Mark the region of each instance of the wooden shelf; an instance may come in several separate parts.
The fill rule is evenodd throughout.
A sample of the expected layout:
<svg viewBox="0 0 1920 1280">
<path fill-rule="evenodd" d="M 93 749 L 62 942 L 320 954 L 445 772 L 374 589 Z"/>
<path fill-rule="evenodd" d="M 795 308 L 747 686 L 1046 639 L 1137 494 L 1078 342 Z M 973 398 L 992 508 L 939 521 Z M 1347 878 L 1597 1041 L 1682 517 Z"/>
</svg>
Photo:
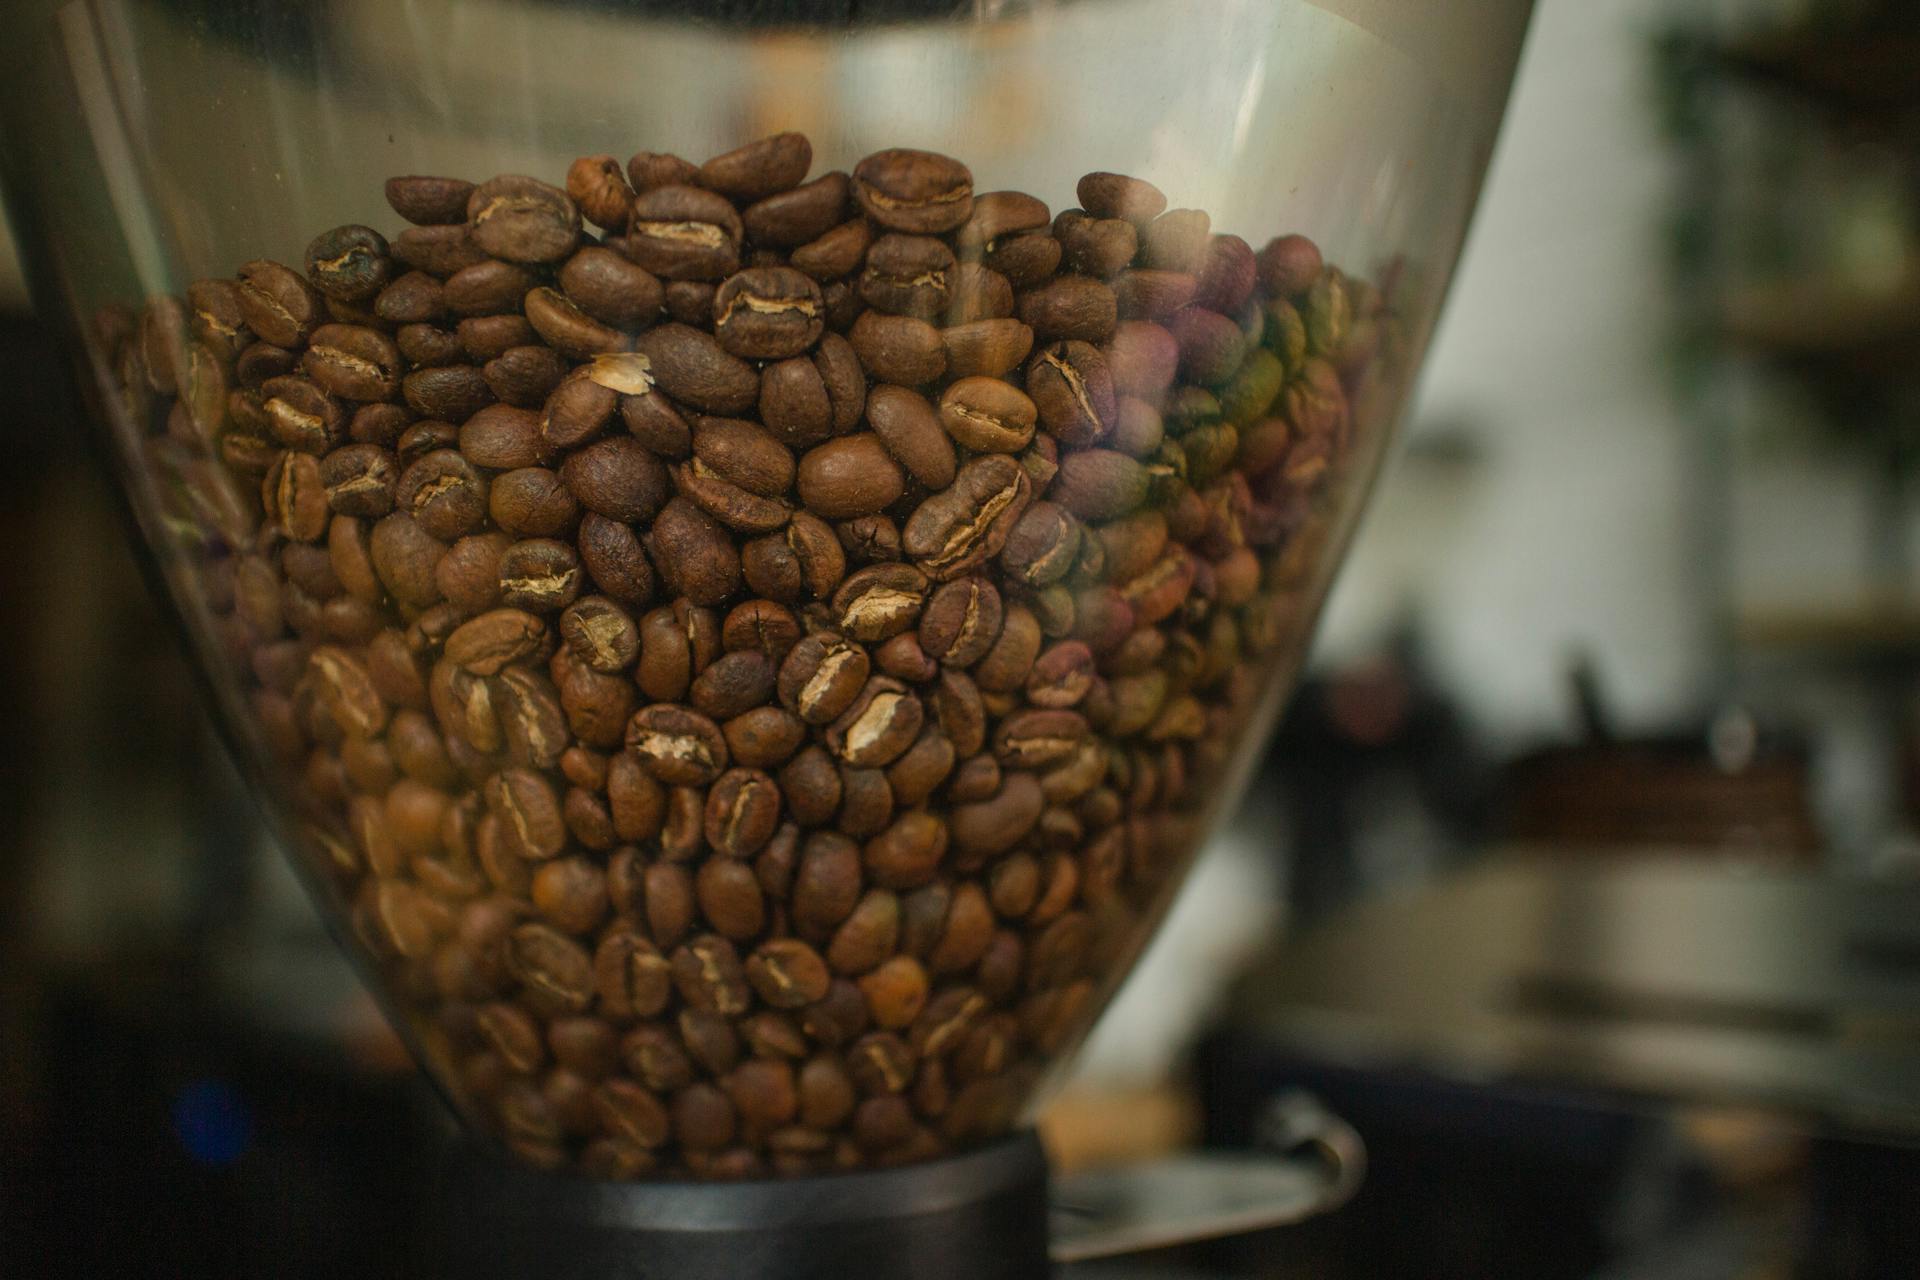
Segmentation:
<svg viewBox="0 0 1920 1280">
<path fill-rule="evenodd" d="M 1756 606 L 1739 610 L 1733 621 L 1734 640 L 1740 647 L 1756 651 L 1837 657 L 1920 657 L 1920 604 L 1890 599 L 1797 606 Z"/>
<path fill-rule="evenodd" d="M 1799 92 L 1851 113 L 1901 117 L 1920 109 L 1920 36 L 1889 34 L 1848 34 L 1787 30 L 1754 34 L 1711 47 L 1714 62 L 1726 70 L 1752 82 Z"/>
<path fill-rule="evenodd" d="M 1841 285 L 1829 279 L 1789 280 L 1730 289 L 1718 305 L 1718 323 L 1724 337 L 1755 354 L 1786 360 L 1837 361 L 1866 370 L 1911 374 L 1920 369 L 1920 273 L 1910 271 L 1887 289 L 1869 292 Z"/>
</svg>

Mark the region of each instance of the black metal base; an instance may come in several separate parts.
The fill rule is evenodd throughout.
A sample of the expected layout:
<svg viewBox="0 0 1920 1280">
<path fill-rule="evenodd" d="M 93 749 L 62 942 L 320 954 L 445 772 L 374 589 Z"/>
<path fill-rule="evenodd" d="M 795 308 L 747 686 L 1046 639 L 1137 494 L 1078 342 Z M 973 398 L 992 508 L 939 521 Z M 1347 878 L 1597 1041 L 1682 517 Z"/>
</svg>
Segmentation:
<svg viewBox="0 0 1920 1280">
<path fill-rule="evenodd" d="M 449 1160 L 427 1224 L 420 1270 L 452 1280 L 844 1280 L 1038 1280 L 1048 1275 L 1047 1170 L 1040 1143 L 1025 1132 L 960 1156 L 898 1169 L 743 1183 L 615 1183 L 525 1169 L 466 1143 Z"/>
</svg>

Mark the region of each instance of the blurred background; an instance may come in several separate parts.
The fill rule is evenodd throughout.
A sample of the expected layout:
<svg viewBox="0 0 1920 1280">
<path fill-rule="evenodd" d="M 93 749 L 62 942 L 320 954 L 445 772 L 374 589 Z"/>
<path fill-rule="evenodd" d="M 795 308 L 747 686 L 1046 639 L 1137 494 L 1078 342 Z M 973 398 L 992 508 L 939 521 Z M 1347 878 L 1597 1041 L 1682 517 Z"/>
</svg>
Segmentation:
<svg viewBox="0 0 1920 1280">
<path fill-rule="evenodd" d="M 1215 845 L 1043 1127 L 1062 1166 L 1139 1158 L 1193 1142 L 1254 1142 L 1276 1089 L 1307 1088 L 1358 1127 L 1372 1153 L 1368 1185 L 1345 1210 L 1246 1255 L 1214 1258 L 1220 1274 L 1359 1276 L 1821 1277 L 1911 1275 L 1920 1231 L 1920 373 L 1920 15 L 1893 0 L 1540 0 L 1494 169 L 1409 426 L 1323 622 L 1316 658 L 1240 817 Z M 194 678 L 154 605 L 9 248 L 0 253 L 0 386 L 7 387 L 0 516 L 0 804 L 0 1274 L 128 1274 L 135 1241 L 156 1275 L 376 1275 L 407 1214 L 408 1172 L 443 1120 L 282 864 L 201 711 Z"/>
</svg>

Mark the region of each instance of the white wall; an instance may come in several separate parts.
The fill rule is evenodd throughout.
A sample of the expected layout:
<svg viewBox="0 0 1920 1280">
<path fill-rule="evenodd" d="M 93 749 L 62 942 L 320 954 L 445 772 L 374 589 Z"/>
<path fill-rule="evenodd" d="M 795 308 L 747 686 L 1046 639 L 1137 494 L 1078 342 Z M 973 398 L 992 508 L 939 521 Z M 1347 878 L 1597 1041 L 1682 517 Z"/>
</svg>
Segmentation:
<svg viewBox="0 0 1920 1280">
<path fill-rule="evenodd" d="M 1661 359 L 1668 304 L 1661 272 L 1660 221 L 1668 206 L 1670 164 L 1649 105 L 1649 36 L 1674 10 L 1653 0 L 1540 0 L 1495 163 L 1409 425 L 1464 422 L 1484 445 L 1484 458 L 1469 474 L 1403 456 L 1391 462 L 1321 633 L 1323 654 L 1353 647 L 1407 601 L 1420 606 L 1441 672 L 1492 730 L 1509 740 L 1566 726 L 1563 667 L 1576 648 L 1592 652 L 1624 721 L 1658 721 L 1695 693 L 1703 668 L 1703 611 L 1694 582 L 1684 461 L 1688 429 L 1668 395 Z"/>
</svg>

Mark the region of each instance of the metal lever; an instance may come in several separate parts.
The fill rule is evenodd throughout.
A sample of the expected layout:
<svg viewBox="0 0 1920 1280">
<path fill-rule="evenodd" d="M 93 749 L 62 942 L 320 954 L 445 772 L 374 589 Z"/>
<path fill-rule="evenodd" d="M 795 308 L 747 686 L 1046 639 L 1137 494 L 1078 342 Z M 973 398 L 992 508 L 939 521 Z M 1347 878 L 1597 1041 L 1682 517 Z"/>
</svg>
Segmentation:
<svg viewBox="0 0 1920 1280">
<path fill-rule="evenodd" d="M 1365 1148 L 1358 1134 L 1307 1092 L 1289 1091 L 1269 1101 L 1256 1128 L 1260 1147 L 1244 1151 L 1196 1151 L 1138 1165 L 1091 1171 L 1054 1180 L 1050 1211 L 1051 1257 L 1057 1263 L 1087 1261 L 1292 1225 L 1340 1207 L 1357 1191 L 1365 1175 Z"/>
</svg>

